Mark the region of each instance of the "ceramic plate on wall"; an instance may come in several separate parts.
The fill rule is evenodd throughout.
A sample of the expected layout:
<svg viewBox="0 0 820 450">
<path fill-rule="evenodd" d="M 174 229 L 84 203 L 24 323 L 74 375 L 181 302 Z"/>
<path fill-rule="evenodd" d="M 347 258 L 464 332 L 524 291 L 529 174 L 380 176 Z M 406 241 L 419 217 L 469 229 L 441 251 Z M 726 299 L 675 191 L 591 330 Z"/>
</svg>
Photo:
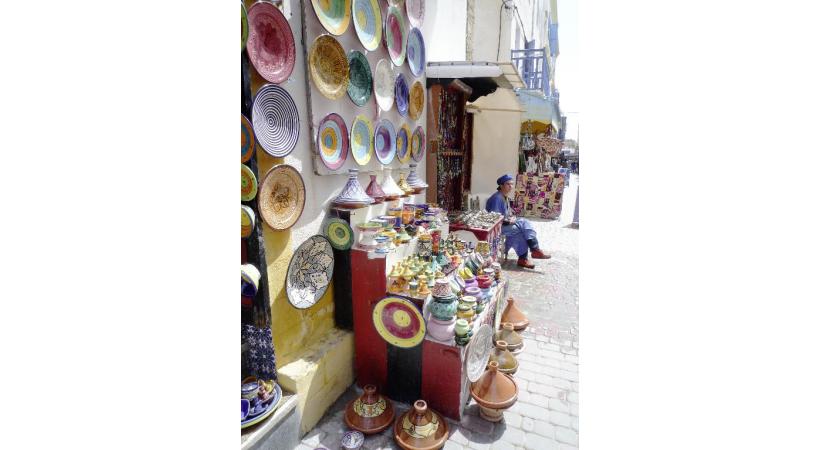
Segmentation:
<svg viewBox="0 0 820 450">
<path fill-rule="evenodd" d="M 417 121 L 421 115 L 424 107 L 425 97 L 424 88 L 422 84 L 418 79 L 413 84 L 410 90 L 409 107 L 409 115 L 412 120 Z"/>
<path fill-rule="evenodd" d="M 328 35 L 323 35 L 316 38 L 309 52 L 309 71 L 314 84 L 322 95 L 332 100 L 337 100 L 346 94 L 349 80 L 349 67 L 347 57 L 341 45 L 336 39 Z"/>
<path fill-rule="evenodd" d="M 381 110 L 388 111 L 392 108 L 394 100 L 395 77 L 392 71 L 391 63 L 385 59 L 380 59 L 377 63 L 374 77 L 375 91 L 377 103 Z"/>
<path fill-rule="evenodd" d="M 426 333 L 426 326 L 420 312 L 410 301 L 396 297 L 386 297 L 378 302 L 373 309 L 373 323 L 380 336 L 391 345 L 403 348 L 410 348 L 421 344 Z"/>
<path fill-rule="evenodd" d="M 400 163 L 407 163 L 410 159 L 410 139 L 411 133 L 409 127 L 403 123 L 396 134 L 396 155 Z"/>
<path fill-rule="evenodd" d="M 289 154 L 295 146 L 299 136 L 299 116 L 294 100 L 286 90 L 276 85 L 266 84 L 260 88 L 255 97 L 252 108 L 252 120 L 254 133 L 257 141 L 268 154 L 275 157 L 283 157 Z"/>
<path fill-rule="evenodd" d="M 422 75 L 425 69 L 426 61 L 426 52 L 423 37 L 419 28 L 412 28 L 409 34 L 407 44 L 407 58 L 408 64 L 413 75 L 418 76 Z"/>
<path fill-rule="evenodd" d="M 328 239 L 320 235 L 314 235 L 309 238 L 297 248 L 288 266 L 286 286 L 286 291 L 289 302 L 298 309 L 306 309 L 316 304 L 325 293 L 333 275 L 334 259 L 332 248 Z"/>
<path fill-rule="evenodd" d="M 414 27 L 420 28 L 423 23 L 424 18 L 425 14 L 425 0 L 406 0 L 405 4 L 409 22 Z"/>
<path fill-rule="evenodd" d="M 364 106 L 371 97 L 373 89 L 373 78 L 369 63 L 364 54 L 356 50 L 348 52 L 349 75 L 348 96 L 357 106 Z"/>
<path fill-rule="evenodd" d="M 397 6 L 389 6 L 384 24 L 385 30 L 384 36 L 388 54 L 392 62 L 399 68 L 404 63 L 406 55 L 407 37 L 408 39 L 406 24 L 402 11 Z"/>
<path fill-rule="evenodd" d="M 258 185 L 256 177 L 251 169 L 242 163 L 241 176 L 241 201 L 251 201 L 256 197 Z"/>
<path fill-rule="evenodd" d="M 420 162 L 424 154 L 426 144 L 424 131 L 421 126 L 417 126 L 413 133 L 411 140 L 411 156 L 416 162 Z"/>
<path fill-rule="evenodd" d="M 322 120 L 317 128 L 317 137 L 316 141 L 319 154 L 322 161 L 329 170 L 337 170 L 343 165 L 347 158 L 349 150 L 349 144 L 348 131 L 345 123 L 342 117 L 335 113 L 330 113 Z"/>
<path fill-rule="evenodd" d="M 246 48 L 249 58 L 257 72 L 264 78 L 273 83 L 281 83 L 287 80 L 294 68 L 296 51 L 291 28 L 287 20 L 279 9 L 271 3 L 265 2 L 257 2 L 251 6 L 248 13 L 249 31 Z"/>
<path fill-rule="evenodd" d="M 349 224 L 344 220 L 337 218 L 331 218 L 326 223 L 324 227 L 324 232 L 333 248 L 339 250 L 346 250 L 350 249 L 354 241 L 353 232 Z"/>
<path fill-rule="evenodd" d="M 374 134 L 374 146 L 377 159 L 381 164 L 390 164 L 396 155 L 396 136 L 395 129 L 392 123 L 386 119 L 382 119 L 378 124 Z"/>
<path fill-rule="evenodd" d="M 263 220 L 273 230 L 285 230 L 293 226 L 301 215 L 305 204 L 305 187 L 302 177 L 296 169 L 289 165 L 282 164 L 275 166 L 267 173 L 262 182 L 259 197 L 258 207 Z"/>
<path fill-rule="evenodd" d="M 255 147 L 255 139 L 252 126 L 249 120 L 243 115 L 241 115 L 241 162 L 244 163 L 250 161 L 253 156 Z"/>
<path fill-rule="evenodd" d="M 376 50 L 380 44 L 382 39 L 382 22 L 381 9 L 377 0 L 353 0 L 353 16 L 354 28 L 358 37 L 364 48 L 370 51 Z"/>
<path fill-rule="evenodd" d="M 311 2 L 315 13 L 322 26 L 330 33 L 334 35 L 341 35 L 348 29 L 350 21 L 351 9 L 351 0 L 312 0 Z"/>
<path fill-rule="evenodd" d="M 354 121 L 350 131 L 350 142 L 351 152 L 356 163 L 363 166 L 369 162 L 374 151 L 373 126 L 369 119 L 362 115 L 358 115 Z"/>
<path fill-rule="evenodd" d="M 401 116 L 406 116 L 408 112 L 409 94 L 408 86 L 405 78 L 403 74 L 399 73 L 396 78 L 394 92 L 397 109 Z"/>
</svg>

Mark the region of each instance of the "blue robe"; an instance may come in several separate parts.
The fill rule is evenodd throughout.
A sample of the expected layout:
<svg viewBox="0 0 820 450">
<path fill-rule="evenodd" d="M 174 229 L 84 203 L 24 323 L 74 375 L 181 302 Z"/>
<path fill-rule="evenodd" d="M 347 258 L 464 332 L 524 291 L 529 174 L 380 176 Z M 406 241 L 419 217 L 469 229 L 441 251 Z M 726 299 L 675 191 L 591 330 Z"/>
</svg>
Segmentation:
<svg viewBox="0 0 820 450">
<path fill-rule="evenodd" d="M 502 225 L 502 233 L 505 237 L 505 251 L 512 247 L 519 257 L 526 257 L 528 253 L 529 247 L 527 240 L 534 240 L 537 244 L 537 238 L 536 231 L 528 220 L 521 218 L 516 218 L 516 222 L 511 225 Z M 498 191 L 488 198 L 486 205 L 486 210 L 500 213 L 509 218 L 512 213 L 507 200 L 500 191 Z"/>
</svg>

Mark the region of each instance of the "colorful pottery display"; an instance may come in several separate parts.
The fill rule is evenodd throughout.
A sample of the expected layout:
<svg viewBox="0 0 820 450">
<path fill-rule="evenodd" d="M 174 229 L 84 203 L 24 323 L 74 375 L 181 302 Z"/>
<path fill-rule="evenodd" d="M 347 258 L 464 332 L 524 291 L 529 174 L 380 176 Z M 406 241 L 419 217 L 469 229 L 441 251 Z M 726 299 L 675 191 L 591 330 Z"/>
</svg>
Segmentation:
<svg viewBox="0 0 820 450">
<path fill-rule="evenodd" d="M 351 0 L 311 0 L 314 11 L 319 21 L 328 32 L 334 35 L 342 35 L 349 27 L 351 15 Z"/>
<path fill-rule="evenodd" d="M 423 37 L 419 28 L 415 27 L 410 30 L 407 41 L 407 58 L 408 64 L 413 75 L 417 77 L 423 74 L 426 64 L 426 51 Z"/>
<path fill-rule="evenodd" d="M 344 433 L 340 442 L 343 450 L 359 450 L 362 446 L 364 442 L 364 435 L 360 432 L 355 430 L 353 431 L 349 431 Z"/>
<path fill-rule="evenodd" d="M 364 189 L 358 180 L 358 169 L 349 169 L 348 179 L 340 194 L 332 200 L 333 206 L 344 208 L 360 208 L 374 203 L 374 200 L 366 194 Z"/>
<path fill-rule="evenodd" d="M 396 136 L 395 129 L 392 123 L 386 119 L 382 119 L 376 128 L 374 135 L 374 145 L 376 157 L 379 162 L 386 165 L 392 162 L 396 154 Z"/>
<path fill-rule="evenodd" d="M 392 169 L 388 167 L 384 167 L 384 177 L 381 185 L 382 189 L 385 194 L 385 200 L 395 200 L 400 197 L 405 195 L 404 191 L 397 184 L 392 177 Z"/>
<path fill-rule="evenodd" d="M 342 46 L 336 39 L 328 35 L 322 35 L 315 39 L 309 51 L 309 72 L 314 84 L 321 94 L 331 100 L 337 100 L 346 94 L 349 81 L 349 70 L 348 59 Z"/>
<path fill-rule="evenodd" d="M 371 173 L 370 178 L 371 180 L 364 192 L 370 197 L 374 199 L 374 204 L 379 204 L 383 202 L 385 198 L 385 194 L 380 186 L 377 181 L 377 176 Z"/>
<path fill-rule="evenodd" d="M 382 39 L 382 18 L 381 9 L 377 0 L 353 0 L 353 4 L 352 8 L 354 27 L 357 36 L 364 48 L 370 51 L 376 50 L 380 44 Z"/>
<path fill-rule="evenodd" d="M 251 201 L 256 197 L 258 186 L 256 177 L 251 169 L 242 163 L 241 174 L 241 201 Z"/>
<path fill-rule="evenodd" d="M 328 239 L 320 235 L 314 235 L 309 238 L 297 248 L 289 264 L 287 272 L 286 291 L 289 302 L 298 309 L 305 309 L 314 305 L 324 294 L 332 278 L 334 265 L 334 258 L 332 248 Z"/>
<path fill-rule="evenodd" d="M 478 329 L 466 349 L 466 359 L 467 375 L 470 382 L 476 382 L 484 372 L 493 350 L 492 338 L 493 336 L 492 328 L 487 324 L 483 324 Z"/>
<path fill-rule="evenodd" d="M 249 238 L 256 226 L 256 217 L 254 212 L 252 208 L 246 205 L 241 205 L 241 238 Z"/>
<path fill-rule="evenodd" d="M 502 322 L 502 329 L 496 332 L 495 339 L 496 342 L 501 341 L 505 341 L 509 350 L 514 353 L 518 352 L 523 348 L 524 342 L 518 333 L 514 331 L 512 324 L 506 322 Z"/>
<path fill-rule="evenodd" d="M 414 82 L 410 91 L 409 104 L 409 115 L 412 120 L 417 121 L 420 117 L 424 107 L 425 97 L 425 91 L 421 82 L 417 80 Z"/>
<path fill-rule="evenodd" d="M 354 121 L 350 133 L 350 142 L 351 152 L 356 163 L 363 166 L 368 164 L 374 151 L 374 135 L 373 126 L 369 119 L 363 115 L 358 115 Z"/>
<path fill-rule="evenodd" d="M 353 231 L 348 223 L 344 220 L 337 218 L 330 218 L 325 224 L 323 228 L 324 233 L 333 248 L 339 250 L 346 250 L 350 249 L 353 243 Z"/>
<path fill-rule="evenodd" d="M 269 154 L 274 157 L 284 157 L 291 153 L 298 139 L 300 126 L 299 117 L 295 102 L 286 90 L 276 85 L 266 84 L 260 88 L 254 99 L 252 109 L 252 118 L 253 128 L 257 143 Z M 255 7 L 264 3 L 255 3 Z"/>
<path fill-rule="evenodd" d="M 512 375 L 517 371 L 519 364 L 515 356 L 508 350 L 506 341 L 497 341 L 495 350 L 491 354 L 489 361 L 496 361 L 498 364 L 498 370 L 503 373 Z"/>
<path fill-rule="evenodd" d="M 339 115 L 335 113 L 330 113 L 321 121 L 317 128 L 317 134 L 316 141 L 320 158 L 326 167 L 331 170 L 336 170 L 342 167 L 347 158 L 349 150 L 349 142 L 348 131 L 343 118 Z"/>
<path fill-rule="evenodd" d="M 295 63 L 296 55 L 295 45 L 291 28 L 287 20 L 279 9 L 270 2 L 256 2 L 248 9 L 249 34 L 246 47 L 247 53 L 250 60 L 257 72 L 268 81 L 279 84 L 287 80 L 291 74 Z"/>
<path fill-rule="evenodd" d="M 400 163 L 407 163 L 410 159 L 410 129 L 405 123 L 401 126 L 396 134 L 396 155 Z"/>
<path fill-rule="evenodd" d="M 421 180 L 416 173 L 417 163 L 409 163 L 410 170 L 409 174 L 407 178 L 407 184 L 412 188 L 414 193 L 418 194 L 428 187 L 428 184 Z"/>
<path fill-rule="evenodd" d="M 421 126 L 417 126 L 413 133 L 411 140 L 411 156 L 416 162 L 420 162 L 424 154 L 426 146 L 425 134 L 423 129 Z"/>
<path fill-rule="evenodd" d="M 259 423 L 271 415 L 279 405 L 280 401 L 282 398 L 282 391 L 278 384 L 273 383 L 273 393 L 265 400 L 261 400 L 257 401 L 256 406 L 251 407 L 246 418 L 242 420 L 241 425 L 243 429 Z"/>
<path fill-rule="evenodd" d="M 517 401 L 518 391 L 518 386 L 512 377 L 498 371 L 498 363 L 494 361 L 489 363 L 489 367 L 479 379 L 478 381 L 471 383 L 470 392 L 471 396 L 480 405 L 480 416 L 486 420 L 493 422 L 498 422 L 502 420 L 504 410 L 508 409 Z"/>
<path fill-rule="evenodd" d="M 403 13 L 397 6 L 389 6 L 387 12 L 384 25 L 385 29 L 384 36 L 388 54 L 391 60 L 395 66 L 399 67 L 404 63 L 406 55 L 407 39 L 407 28 Z"/>
<path fill-rule="evenodd" d="M 241 50 L 244 50 L 246 46 L 246 42 L 248 37 L 249 29 L 247 13 L 244 3 L 242 3 L 241 6 Z"/>
<path fill-rule="evenodd" d="M 393 437 L 397 444 L 404 450 L 434 450 L 442 448 L 449 436 L 449 429 L 447 423 L 440 414 L 429 408 L 424 400 L 417 400 L 410 409 L 396 420 L 393 429 Z"/>
<path fill-rule="evenodd" d="M 525 315 L 517 308 L 516 303 L 511 297 L 507 301 L 506 306 L 501 315 L 501 321 L 504 322 L 510 323 L 515 331 L 523 331 L 529 325 L 529 321 Z"/>
<path fill-rule="evenodd" d="M 405 5 L 408 18 L 410 24 L 414 27 L 420 28 L 422 26 L 425 14 L 425 0 L 406 0 Z"/>
<path fill-rule="evenodd" d="M 255 148 L 255 139 L 252 127 L 249 120 L 243 115 L 241 115 L 241 163 L 247 163 L 253 156 Z"/>
<path fill-rule="evenodd" d="M 377 62 L 374 77 L 374 88 L 377 103 L 380 109 L 384 111 L 388 111 L 392 108 L 394 101 L 395 78 L 389 61 L 385 59 L 381 59 Z"/>
<path fill-rule="evenodd" d="M 263 220 L 272 230 L 285 230 L 294 225 L 303 212 L 305 204 L 305 186 L 302 177 L 294 167 L 285 164 L 281 164 L 273 167 L 266 175 L 262 182 L 259 199 L 259 210 Z"/>
<path fill-rule="evenodd" d="M 420 312 L 410 301 L 395 297 L 386 297 L 377 303 L 373 310 L 373 323 L 380 336 L 391 345 L 403 348 L 410 348 L 421 344 L 426 332 L 426 325 Z"/>
<path fill-rule="evenodd" d="M 394 96 L 398 112 L 402 116 L 406 116 L 408 112 L 409 102 L 409 89 L 405 78 L 403 74 L 399 73 L 395 80 Z"/>
<path fill-rule="evenodd" d="M 347 92 L 351 101 L 358 106 L 364 106 L 371 97 L 373 89 L 373 77 L 369 63 L 364 54 L 356 50 L 353 50 L 348 53 L 349 77 L 349 82 Z"/>
<path fill-rule="evenodd" d="M 394 411 L 392 403 L 389 399 L 382 395 L 378 394 L 375 385 L 369 384 L 364 386 L 364 391 L 362 395 L 356 399 L 348 403 L 345 409 L 344 419 L 347 426 L 362 433 L 369 435 L 378 433 L 390 426 L 394 418 Z"/>
</svg>

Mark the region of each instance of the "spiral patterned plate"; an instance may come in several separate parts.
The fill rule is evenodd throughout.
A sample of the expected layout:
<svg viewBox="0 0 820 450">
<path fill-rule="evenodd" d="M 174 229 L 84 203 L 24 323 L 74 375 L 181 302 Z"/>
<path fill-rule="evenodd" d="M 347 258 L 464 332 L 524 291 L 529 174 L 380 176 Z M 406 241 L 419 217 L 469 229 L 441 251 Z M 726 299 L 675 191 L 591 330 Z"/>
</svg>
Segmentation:
<svg viewBox="0 0 820 450">
<path fill-rule="evenodd" d="M 377 103 L 381 110 L 388 111 L 392 108 L 394 100 L 394 96 L 395 78 L 392 71 L 391 66 L 389 61 L 385 59 L 381 59 L 377 62 L 375 74 L 375 91 Z"/>
<path fill-rule="evenodd" d="M 410 159 L 410 139 L 411 133 L 409 128 L 406 124 L 402 124 L 396 135 L 396 155 L 400 163 L 407 163 Z"/>
<path fill-rule="evenodd" d="M 289 302 L 296 308 L 301 309 L 309 308 L 318 302 L 325 293 L 332 279 L 334 266 L 334 255 L 330 243 L 326 237 L 319 235 L 314 235 L 309 238 L 296 249 L 288 267 L 286 281 L 286 291 Z"/>
<path fill-rule="evenodd" d="M 268 81 L 279 84 L 286 81 L 292 72 L 295 63 L 296 53 L 292 31 L 287 20 L 279 9 L 270 2 L 257 2 L 252 5 L 248 12 L 248 20 L 250 28 L 246 47 L 249 58 L 257 72 Z"/>
<path fill-rule="evenodd" d="M 403 14 L 399 8 L 395 6 L 389 6 L 385 20 L 385 43 L 391 60 L 398 68 L 404 63 L 406 55 L 407 37 L 408 39 L 405 21 Z"/>
<path fill-rule="evenodd" d="M 411 140 L 411 155 L 413 159 L 417 162 L 421 161 L 424 154 L 426 144 L 424 131 L 421 126 L 417 126 L 413 133 Z"/>
<path fill-rule="evenodd" d="M 363 166 L 368 164 L 374 151 L 373 126 L 369 119 L 362 115 L 358 115 L 354 121 L 350 131 L 350 150 L 356 163 Z"/>
<path fill-rule="evenodd" d="M 252 201 L 256 196 L 258 187 L 256 177 L 251 169 L 242 163 L 241 176 L 241 201 Z"/>
<path fill-rule="evenodd" d="M 425 91 L 422 83 L 417 79 L 413 84 L 410 91 L 409 106 L 409 114 L 412 120 L 417 121 L 419 118 L 424 107 L 425 97 Z"/>
<path fill-rule="evenodd" d="M 322 26 L 330 33 L 334 35 L 341 35 L 348 29 L 350 21 L 351 11 L 351 0 L 312 0 L 311 2 L 315 13 Z"/>
<path fill-rule="evenodd" d="M 381 9 L 377 0 L 353 0 L 353 16 L 354 28 L 358 37 L 364 48 L 370 51 L 377 49 L 382 39 L 382 22 Z"/>
<path fill-rule="evenodd" d="M 423 24 L 425 13 L 425 0 L 406 0 L 405 4 L 409 22 L 414 27 L 420 28 Z"/>
<path fill-rule="evenodd" d="M 371 97 L 373 89 L 373 78 L 369 64 L 364 54 L 356 50 L 352 50 L 348 54 L 349 73 L 348 96 L 357 106 L 364 106 Z"/>
<path fill-rule="evenodd" d="M 329 170 L 337 170 L 343 165 L 347 158 L 349 151 L 349 141 L 347 127 L 342 117 L 335 113 L 330 113 L 322 120 L 317 128 L 317 145 L 319 154 L 322 161 Z"/>
<path fill-rule="evenodd" d="M 249 30 L 247 12 L 243 2 L 241 5 L 241 50 L 245 50 Z"/>
<path fill-rule="evenodd" d="M 351 248 L 354 240 L 353 238 L 354 234 L 349 224 L 344 220 L 337 218 L 331 218 L 326 223 L 324 227 L 324 232 L 333 248 L 339 250 L 347 250 Z"/>
<path fill-rule="evenodd" d="M 250 161 L 253 156 L 255 147 L 255 139 L 252 126 L 248 120 L 244 115 L 241 115 L 241 162 L 244 163 Z"/>
<path fill-rule="evenodd" d="M 294 100 L 286 90 L 276 85 L 266 84 L 260 88 L 255 97 L 252 108 L 252 122 L 256 140 L 269 155 L 276 157 L 283 157 L 291 153 L 295 146 L 299 136 L 300 124 L 298 112 Z"/>
<path fill-rule="evenodd" d="M 381 164 L 390 164 L 396 155 L 396 136 L 395 129 L 392 123 L 386 119 L 382 119 L 379 123 L 374 134 L 374 146 L 377 159 Z"/>
<path fill-rule="evenodd" d="M 330 35 L 323 35 L 316 38 L 309 52 L 309 71 L 314 84 L 322 95 L 332 100 L 337 100 L 346 94 L 349 80 L 349 67 L 347 57 L 340 43 Z"/>
<path fill-rule="evenodd" d="M 260 214 L 264 222 L 271 228 L 278 231 L 285 230 L 294 225 L 303 212 L 305 201 L 305 187 L 302 177 L 294 167 L 284 164 L 274 166 L 265 176 L 260 187 L 258 206 Z"/>
<path fill-rule="evenodd" d="M 402 116 L 406 116 L 408 112 L 409 94 L 408 86 L 405 78 L 403 74 L 399 73 L 395 82 L 395 100 L 398 112 Z"/>
<path fill-rule="evenodd" d="M 421 344 L 426 333 L 426 325 L 420 312 L 410 301 L 396 297 L 386 297 L 378 302 L 373 309 L 373 323 L 380 336 L 391 345 L 403 348 L 411 348 Z"/>
<path fill-rule="evenodd" d="M 422 75 L 425 69 L 426 59 L 426 52 L 423 37 L 419 28 L 412 28 L 408 36 L 407 49 L 407 58 L 408 64 L 413 75 L 418 76 Z"/>
</svg>

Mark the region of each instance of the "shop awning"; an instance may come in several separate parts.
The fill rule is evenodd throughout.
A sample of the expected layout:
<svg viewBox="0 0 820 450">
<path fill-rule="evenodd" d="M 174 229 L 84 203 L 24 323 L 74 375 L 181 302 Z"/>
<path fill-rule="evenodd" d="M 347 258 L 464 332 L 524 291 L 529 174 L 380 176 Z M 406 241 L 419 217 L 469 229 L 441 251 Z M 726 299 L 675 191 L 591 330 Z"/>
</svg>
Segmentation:
<svg viewBox="0 0 820 450">
<path fill-rule="evenodd" d="M 509 89 L 522 88 L 526 86 L 512 63 L 505 62 L 437 61 L 439 62 L 427 62 L 426 75 L 429 87 L 432 83 L 446 84 L 455 79 L 459 79 L 475 90 L 468 101 L 473 102 L 482 96 L 492 93 L 499 87 Z"/>
</svg>

